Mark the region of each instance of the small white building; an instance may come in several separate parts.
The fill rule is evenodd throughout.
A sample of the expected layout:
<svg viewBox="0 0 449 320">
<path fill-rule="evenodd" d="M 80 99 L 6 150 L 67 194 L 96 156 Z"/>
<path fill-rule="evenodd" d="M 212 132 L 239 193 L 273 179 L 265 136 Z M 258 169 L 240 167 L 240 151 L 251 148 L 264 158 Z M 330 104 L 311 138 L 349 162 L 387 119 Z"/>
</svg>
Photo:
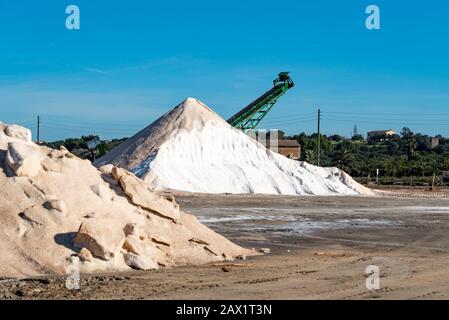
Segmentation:
<svg viewBox="0 0 449 320">
<path fill-rule="evenodd" d="M 368 142 L 381 142 L 388 141 L 397 134 L 396 131 L 392 130 L 393 129 L 390 129 L 386 130 L 377 130 L 371 131 L 367 133 L 367 138 Z"/>
</svg>

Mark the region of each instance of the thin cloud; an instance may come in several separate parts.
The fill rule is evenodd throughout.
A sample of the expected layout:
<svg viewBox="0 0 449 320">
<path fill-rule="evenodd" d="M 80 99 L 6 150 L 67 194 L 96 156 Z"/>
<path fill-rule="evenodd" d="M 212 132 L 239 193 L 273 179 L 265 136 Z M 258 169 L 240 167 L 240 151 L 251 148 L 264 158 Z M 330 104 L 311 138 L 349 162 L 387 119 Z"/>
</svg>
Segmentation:
<svg viewBox="0 0 449 320">
<path fill-rule="evenodd" d="M 109 74 L 109 72 L 96 68 L 89 68 L 91 67 L 85 69 L 86 71 L 95 73 L 105 75 Z"/>
</svg>

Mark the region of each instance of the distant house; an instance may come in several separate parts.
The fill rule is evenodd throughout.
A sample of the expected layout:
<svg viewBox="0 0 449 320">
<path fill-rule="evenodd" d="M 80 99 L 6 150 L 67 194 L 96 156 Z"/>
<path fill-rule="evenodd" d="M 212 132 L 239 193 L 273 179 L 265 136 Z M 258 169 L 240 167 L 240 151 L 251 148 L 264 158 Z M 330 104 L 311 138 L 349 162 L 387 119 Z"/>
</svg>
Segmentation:
<svg viewBox="0 0 449 320">
<path fill-rule="evenodd" d="M 371 131 L 367 133 L 367 141 L 370 142 L 383 142 L 391 140 L 393 137 L 397 135 L 397 134 L 394 130 L 390 129 L 388 130 L 377 130 Z"/>
<path fill-rule="evenodd" d="M 440 139 L 437 137 L 433 137 L 432 136 L 431 141 L 432 148 L 434 148 L 438 147 L 440 143 Z"/>
<path fill-rule="evenodd" d="M 290 159 L 299 160 L 301 156 L 301 146 L 296 140 L 288 139 L 284 139 L 285 133 L 280 130 L 268 130 L 270 131 L 262 130 L 257 130 L 252 132 L 248 132 L 248 135 L 259 142 L 267 148 L 280 154 L 285 156 Z"/>
<path fill-rule="evenodd" d="M 295 160 L 299 160 L 301 156 L 301 145 L 295 140 L 286 139 L 282 139 L 277 141 L 277 143 L 278 153 L 287 157 Z M 268 143 L 268 148 L 270 148 L 269 141 Z"/>
</svg>

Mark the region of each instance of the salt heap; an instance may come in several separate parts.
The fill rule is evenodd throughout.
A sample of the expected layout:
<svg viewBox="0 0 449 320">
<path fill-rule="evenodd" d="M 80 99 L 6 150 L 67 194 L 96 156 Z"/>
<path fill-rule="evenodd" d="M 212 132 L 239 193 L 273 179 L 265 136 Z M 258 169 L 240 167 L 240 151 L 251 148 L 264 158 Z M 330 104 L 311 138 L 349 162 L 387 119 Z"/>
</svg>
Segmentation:
<svg viewBox="0 0 449 320">
<path fill-rule="evenodd" d="M 166 198 L 150 191 L 142 181 L 126 170 L 111 166 L 102 167 L 99 171 L 89 161 L 79 159 L 65 149 L 55 150 L 34 144 L 29 130 L 20 126 L 0 124 L 0 277 L 16 277 L 46 274 L 61 274 L 70 272 L 123 271 L 134 269 L 148 270 L 166 266 L 207 263 L 213 261 L 231 260 L 237 256 L 253 253 L 236 245 L 199 223 L 194 216 L 182 212 L 173 198 Z"/>
<path fill-rule="evenodd" d="M 130 170 L 147 183 L 152 190 L 169 189 L 205 193 L 251 193 L 297 195 L 372 195 L 371 191 L 357 183 L 349 176 L 337 168 L 323 168 L 292 160 L 269 150 L 259 143 L 239 130 L 235 129 L 203 103 L 193 98 L 189 98 L 128 140 L 97 161 L 96 166 L 111 164 Z"/>
</svg>

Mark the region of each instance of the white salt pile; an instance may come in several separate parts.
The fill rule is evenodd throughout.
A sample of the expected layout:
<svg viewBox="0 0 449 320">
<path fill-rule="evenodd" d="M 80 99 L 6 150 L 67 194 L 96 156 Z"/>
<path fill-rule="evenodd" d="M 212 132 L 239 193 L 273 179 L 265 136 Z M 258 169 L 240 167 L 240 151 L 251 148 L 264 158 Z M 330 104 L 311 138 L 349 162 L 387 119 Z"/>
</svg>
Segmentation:
<svg viewBox="0 0 449 320">
<path fill-rule="evenodd" d="M 88 161 L 77 158 L 65 149 L 55 150 L 36 145 L 31 140 L 31 131 L 20 126 L 0 124 L 0 277 L 17 277 L 56 273 L 60 274 L 75 270 L 82 272 L 107 271 L 126 271 L 132 268 L 146 270 L 167 266 L 198 264 L 214 261 L 230 260 L 239 255 L 248 255 L 253 253 L 236 245 L 199 223 L 194 216 L 182 212 L 173 198 L 167 199 L 150 191 L 142 181 L 126 170 L 110 166 L 97 169 Z"/>
<path fill-rule="evenodd" d="M 239 130 L 232 127 L 203 103 L 193 98 L 188 98 L 172 110 L 97 161 L 96 166 L 111 164 L 131 170 L 153 189 L 168 189 L 206 193 L 252 193 L 298 195 L 372 195 L 371 191 L 356 182 L 344 172 L 336 168 L 323 168 L 292 160 L 267 149 L 262 145 Z"/>
</svg>

